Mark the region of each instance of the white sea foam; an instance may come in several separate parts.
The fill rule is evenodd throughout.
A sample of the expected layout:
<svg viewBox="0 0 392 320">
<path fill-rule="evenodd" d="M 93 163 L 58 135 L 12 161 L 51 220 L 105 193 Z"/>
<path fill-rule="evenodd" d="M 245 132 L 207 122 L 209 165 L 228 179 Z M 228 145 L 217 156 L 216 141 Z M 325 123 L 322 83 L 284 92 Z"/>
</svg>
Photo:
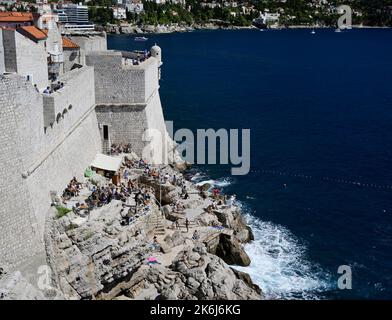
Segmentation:
<svg viewBox="0 0 392 320">
<path fill-rule="evenodd" d="M 198 172 L 190 179 L 192 182 L 196 182 L 196 183 L 201 181 L 207 177 L 206 175 L 200 172 Z"/>
<path fill-rule="evenodd" d="M 265 222 L 249 214 L 245 214 L 246 221 L 253 229 L 255 240 L 245 246 L 245 249 L 252 261 L 250 267 L 234 267 L 237 269 L 248 273 L 254 282 L 260 286 L 267 298 L 274 299 L 317 299 L 320 293 L 329 289 L 331 286 L 330 276 L 320 268 L 310 263 L 305 256 L 305 247 L 298 242 L 293 234 L 283 227 L 269 222 Z"/>
<path fill-rule="evenodd" d="M 236 200 L 236 205 L 240 207 L 247 222 L 251 227 L 254 234 L 255 240 L 250 243 L 245 245 L 245 249 L 251 260 L 251 265 L 247 267 L 234 266 L 237 270 L 243 271 L 249 274 L 254 282 L 260 286 L 267 299 L 318 299 L 321 293 L 331 289 L 331 284 L 330 275 L 317 266 L 310 263 L 306 257 L 306 249 L 304 245 L 300 243 L 292 233 L 282 226 L 268 222 L 263 221 L 251 214 L 246 204 Z M 203 185 L 207 183 L 214 187 L 224 188 L 235 182 L 231 177 L 222 178 L 215 180 L 206 178 L 209 177 L 203 173 L 199 173 L 194 176 L 192 181 L 199 186 Z"/>
<path fill-rule="evenodd" d="M 226 187 L 234 183 L 234 180 L 232 178 L 228 177 L 224 178 L 220 178 L 216 180 L 211 179 L 207 180 L 203 180 L 196 183 L 197 186 L 201 186 L 208 183 L 209 184 L 213 187 L 217 187 L 222 188 Z"/>
</svg>

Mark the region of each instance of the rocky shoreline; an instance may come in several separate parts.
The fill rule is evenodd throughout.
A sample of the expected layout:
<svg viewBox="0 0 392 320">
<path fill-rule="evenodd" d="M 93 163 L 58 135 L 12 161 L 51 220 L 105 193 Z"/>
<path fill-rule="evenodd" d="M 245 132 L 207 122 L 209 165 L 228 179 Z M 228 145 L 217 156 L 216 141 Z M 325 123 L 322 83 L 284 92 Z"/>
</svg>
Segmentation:
<svg viewBox="0 0 392 320">
<path fill-rule="evenodd" d="M 144 34 L 163 34 L 167 33 L 188 32 L 199 30 L 257 30 L 258 28 L 254 26 L 224 26 L 211 23 L 205 24 L 195 24 L 188 26 L 175 25 L 163 26 L 157 26 L 151 25 L 139 26 L 131 24 L 109 24 L 106 26 L 100 28 L 110 34 L 129 34 L 133 35 Z M 292 25 L 290 26 L 279 26 L 271 28 L 271 30 L 294 29 L 329 29 L 333 27 L 327 26 L 297 25 Z M 352 28 L 355 29 L 387 29 L 390 27 L 367 26 L 357 25 L 353 25 Z"/>
<path fill-rule="evenodd" d="M 130 24 L 123 23 L 119 25 L 115 24 L 109 24 L 104 27 L 102 27 L 105 32 L 112 34 L 160 34 L 180 32 L 189 32 L 197 30 L 219 30 L 217 29 L 229 30 L 258 29 L 253 26 L 246 27 L 234 26 L 223 26 L 211 23 L 203 24 L 195 24 L 188 26 L 177 25 L 161 26 L 149 25 L 141 26 Z"/>
<path fill-rule="evenodd" d="M 131 300 L 135 299 L 158 300 L 238 300 L 263 299 L 263 294 L 260 288 L 253 283 L 249 275 L 234 269 L 231 265 L 248 266 L 251 262 L 242 245 L 253 240 L 252 230 L 245 222 L 237 205 L 228 202 L 223 194 L 213 194 L 209 184 L 198 186 L 186 179 L 184 174 L 178 169 L 171 165 L 159 169 L 159 179 L 150 172 L 156 172 L 157 168 L 152 166 L 127 168 L 123 161 L 122 176 L 126 170 L 127 180 L 122 181 L 122 185 L 131 179 L 138 190 L 143 190 L 148 201 L 144 201 L 137 214 L 132 216 L 131 223 L 124 223 L 123 212 L 133 205 L 133 192 L 127 199 L 113 200 L 106 204 L 87 211 L 79 210 L 80 204 L 91 195 L 91 190 L 112 184 L 109 179 L 96 174 L 82 180 L 79 195 L 65 201 L 58 199 L 57 206 L 52 209 L 47 223 L 46 242 L 47 262 L 51 270 L 50 289 L 35 290 L 19 275 L 13 274 L 2 280 L 19 284 L 4 294 L 6 298 L 17 295 L 14 289 L 29 288 L 29 299 L 70 299 Z M 125 159 L 133 157 L 136 162 L 136 155 L 127 154 Z M 59 204 L 68 210 L 59 211 Z"/>
</svg>

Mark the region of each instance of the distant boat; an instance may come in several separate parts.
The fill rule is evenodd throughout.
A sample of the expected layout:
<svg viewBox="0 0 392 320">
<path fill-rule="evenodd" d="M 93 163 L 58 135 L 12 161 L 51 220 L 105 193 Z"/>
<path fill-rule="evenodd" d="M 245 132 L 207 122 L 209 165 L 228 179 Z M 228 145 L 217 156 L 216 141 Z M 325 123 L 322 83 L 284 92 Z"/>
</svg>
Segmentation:
<svg viewBox="0 0 392 320">
<path fill-rule="evenodd" d="M 339 28 L 338 28 L 334 31 L 338 33 L 342 32 L 343 31 Z"/>
<path fill-rule="evenodd" d="M 315 30 L 313 29 L 311 32 L 311 34 L 316 34 Z"/>
<path fill-rule="evenodd" d="M 136 37 L 135 36 L 134 41 L 147 41 L 148 39 L 148 38 L 143 36 L 141 37 Z"/>
</svg>

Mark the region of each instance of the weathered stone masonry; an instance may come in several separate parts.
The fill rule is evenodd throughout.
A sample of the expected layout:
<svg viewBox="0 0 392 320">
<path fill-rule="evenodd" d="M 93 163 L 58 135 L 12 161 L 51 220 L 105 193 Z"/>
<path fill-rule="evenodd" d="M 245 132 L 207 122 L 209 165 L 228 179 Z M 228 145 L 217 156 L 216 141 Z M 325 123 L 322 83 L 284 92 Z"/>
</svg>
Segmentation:
<svg viewBox="0 0 392 320">
<path fill-rule="evenodd" d="M 98 153 L 102 151 L 102 144 L 121 143 L 131 143 L 133 150 L 150 161 L 149 155 L 155 150 L 165 146 L 168 150 L 173 149 L 174 145 L 166 130 L 159 94 L 159 75 L 161 63 L 160 47 L 154 46 L 151 51 L 152 56 L 138 65 L 129 65 L 129 53 L 125 53 L 106 50 L 106 37 L 95 37 L 92 45 L 86 37 L 72 38 L 76 42 L 83 44 L 78 52 L 78 64 L 75 69 L 68 65 L 65 72 L 57 80 L 64 83 L 64 87 L 49 94 L 42 94 L 42 89 L 47 85 L 48 69 L 44 43 L 33 43 L 14 31 L 2 30 L 1 34 L 4 46 L 0 51 L 0 59 L 5 61 L 2 67 L 6 73 L 0 77 L 0 265 L 12 268 L 17 267 L 34 257 L 44 257 L 44 248 L 45 220 L 50 208 L 52 191 L 60 195 L 73 176 L 80 178 Z M 143 140 L 146 129 L 153 129 L 161 133 L 162 138 L 151 143 Z M 108 131 L 108 141 L 104 139 L 103 130 L 104 126 Z M 34 84 L 38 84 L 39 92 L 34 88 Z"/>
<path fill-rule="evenodd" d="M 89 165 L 101 148 L 101 143 L 95 111 L 95 101 L 93 69 L 86 67 L 75 71 L 67 89 L 57 92 L 57 97 L 52 106 L 54 110 L 68 110 L 60 118 L 45 129 L 44 122 L 44 97 L 35 91 L 31 83 L 19 75 L 7 75 L 0 79 L 0 94 L 1 98 L 0 113 L 0 157 L 1 163 L 0 200 L 0 261 L 2 265 L 13 266 L 44 250 L 43 241 L 45 217 L 50 205 L 50 191 L 56 191 L 60 193 L 73 176 L 81 176 L 85 169 Z"/>
<path fill-rule="evenodd" d="M 161 62 L 160 49 L 156 47 L 152 52 L 153 56 L 139 65 L 127 65 L 121 52 L 112 51 L 92 52 L 86 55 L 86 64 L 94 67 L 95 78 L 96 110 L 98 121 L 101 126 L 101 137 L 103 125 L 109 127 L 109 143 L 130 143 L 134 151 L 141 156 L 150 154 L 164 146 L 168 150 L 172 150 L 174 145 L 167 133 L 159 94 L 159 75 Z M 150 141 L 145 135 L 146 129 L 154 129 L 161 133 L 161 139 Z M 173 154 L 169 155 L 169 161 L 173 161 Z"/>
</svg>

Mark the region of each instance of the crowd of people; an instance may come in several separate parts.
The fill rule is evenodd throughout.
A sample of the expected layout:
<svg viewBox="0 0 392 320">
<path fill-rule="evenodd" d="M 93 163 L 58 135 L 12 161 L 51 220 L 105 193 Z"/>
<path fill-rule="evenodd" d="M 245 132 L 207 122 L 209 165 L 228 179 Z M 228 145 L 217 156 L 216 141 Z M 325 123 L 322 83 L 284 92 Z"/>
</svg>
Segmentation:
<svg viewBox="0 0 392 320">
<path fill-rule="evenodd" d="M 120 212 L 120 221 L 122 225 L 128 225 L 149 212 L 151 207 L 152 201 L 156 201 L 153 188 L 140 183 L 135 177 L 131 177 L 132 169 L 142 169 L 145 176 L 158 180 L 160 184 L 170 184 L 180 188 L 179 194 L 181 198 L 171 204 L 173 213 L 180 214 L 184 218 L 178 217 L 169 228 L 174 229 L 180 229 L 180 225 L 179 220 L 184 219 L 184 227 L 189 234 L 190 222 L 185 214 L 185 204 L 183 200 L 188 199 L 189 196 L 185 181 L 182 175 L 177 175 L 168 170 L 155 167 L 148 163 L 142 159 L 133 159 L 125 155 L 119 173 L 120 179 L 117 185 L 109 181 L 99 186 L 88 182 L 89 194 L 84 201 L 79 201 L 72 209 L 77 213 L 81 213 L 83 209 L 87 212 L 106 205 L 115 200 L 122 202 L 122 208 Z M 232 207 L 236 200 L 235 195 L 228 197 L 221 193 L 220 189 L 214 188 L 211 195 L 213 202 L 204 209 L 207 213 L 213 214 L 214 210 L 218 210 L 220 206 Z M 84 185 L 74 177 L 70 182 L 64 191 L 62 197 L 64 202 L 80 195 L 80 191 Z M 130 145 L 120 145 L 112 144 L 112 153 L 131 153 Z M 192 239 L 196 241 L 200 240 L 200 235 L 197 229 L 193 231 Z M 218 225 L 213 224 L 212 227 L 218 227 Z"/>
<path fill-rule="evenodd" d="M 134 168 L 144 168 L 148 165 L 143 160 L 135 161 L 125 158 L 123 162 L 123 168 L 120 175 L 120 183 L 117 185 L 108 181 L 103 185 L 97 185 L 90 182 L 85 185 L 88 187 L 88 195 L 85 200 L 75 199 L 80 196 L 80 191 L 84 185 L 74 177 L 70 182 L 63 192 L 62 199 L 63 204 L 72 199 L 77 201 L 73 209 L 77 213 L 82 214 L 85 209 L 87 213 L 96 208 L 99 208 L 109 204 L 114 200 L 122 201 L 121 219 L 123 224 L 129 224 L 137 217 L 148 212 L 153 195 L 153 189 L 140 184 L 135 180 L 131 179 L 129 169 Z"/>
<path fill-rule="evenodd" d="M 64 87 L 64 83 L 59 81 L 56 83 L 52 83 L 52 84 L 49 88 L 49 86 L 44 89 L 43 93 L 48 95 L 53 93 Z M 40 92 L 36 84 L 35 83 L 34 87 L 38 93 L 39 92 Z"/>
<path fill-rule="evenodd" d="M 123 153 L 130 153 L 131 151 L 131 144 L 127 143 L 129 144 L 113 144 L 111 145 L 111 149 L 110 151 L 112 155 L 117 155 Z"/>
<path fill-rule="evenodd" d="M 73 178 L 64 190 L 62 195 L 63 201 L 69 200 L 74 197 L 79 196 L 80 191 L 82 187 L 82 183 L 77 180 L 76 177 L 73 177 Z"/>
</svg>

